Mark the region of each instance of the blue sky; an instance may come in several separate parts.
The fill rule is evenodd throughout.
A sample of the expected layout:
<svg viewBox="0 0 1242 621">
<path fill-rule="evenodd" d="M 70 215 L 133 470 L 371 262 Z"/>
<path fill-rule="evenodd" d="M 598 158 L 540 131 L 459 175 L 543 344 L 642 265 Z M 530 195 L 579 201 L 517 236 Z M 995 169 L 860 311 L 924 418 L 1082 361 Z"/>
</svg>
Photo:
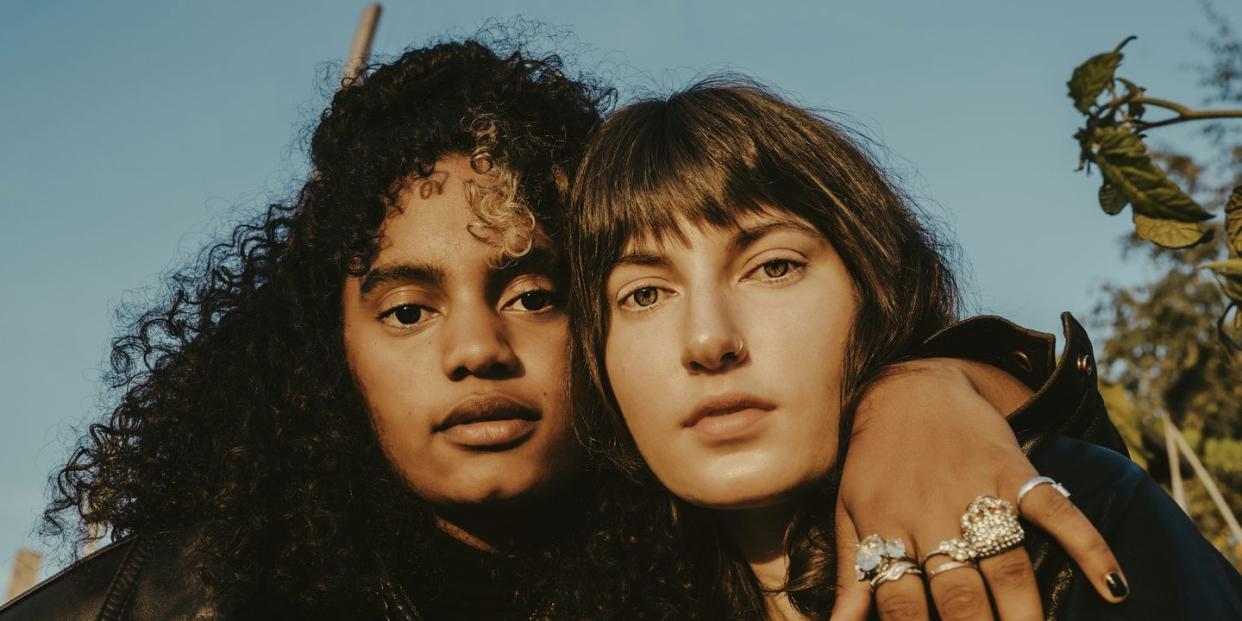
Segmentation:
<svg viewBox="0 0 1242 621">
<path fill-rule="evenodd" d="M 174 269 L 232 222 L 291 192 L 306 169 L 300 137 L 326 101 L 325 77 L 342 62 L 363 2 L 109 2 L 13 0 L 0 6 L 0 56 L 6 71 L 0 99 L 0 322 L 0 575 L 7 581 L 9 563 L 17 547 L 45 548 L 31 532 L 44 501 L 47 474 L 64 459 L 81 426 L 102 412 L 100 377 L 119 304 L 143 300 Z M 559 44 L 578 65 L 616 80 L 623 94 L 679 86 L 712 71 L 738 70 L 770 83 L 801 103 L 836 110 L 888 148 L 883 156 L 930 211 L 956 233 L 974 311 L 1000 313 L 1034 328 L 1056 332 L 1061 309 L 1085 316 L 1104 281 L 1135 282 L 1147 272 L 1140 258 L 1123 262 L 1116 239 L 1130 226 L 1127 217 L 1108 218 L 1094 205 L 1098 179 L 1075 173 L 1076 147 L 1071 137 L 1079 118 L 1066 97 L 1064 84 L 1075 64 L 1135 33 L 1122 72 L 1154 94 L 1197 104 L 1204 94 L 1188 64 L 1208 59 L 1193 35 L 1211 31 L 1196 2 L 1148 0 L 1005 2 L 832 1 L 478 2 L 387 4 L 374 48 L 381 58 L 446 34 L 469 34 L 487 19 L 521 16 L 568 28 L 574 35 Z M 1242 9 L 1220 1 L 1223 13 L 1242 26 Z M 1180 134 L 1165 134 L 1156 141 L 1175 145 Z"/>
</svg>

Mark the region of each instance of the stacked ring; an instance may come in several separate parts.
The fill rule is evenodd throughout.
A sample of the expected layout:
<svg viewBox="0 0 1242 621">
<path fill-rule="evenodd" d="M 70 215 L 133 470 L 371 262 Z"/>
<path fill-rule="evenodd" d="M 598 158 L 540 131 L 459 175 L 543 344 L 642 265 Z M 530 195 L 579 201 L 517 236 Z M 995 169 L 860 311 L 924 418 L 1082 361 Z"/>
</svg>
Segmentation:
<svg viewBox="0 0 1242 621">
<path fill-rule="evenodd" d="M 928 568 L 926 572 L 928 579 L 932 578 L 940 574 L 954 569 L 965 568 L 972 568 L 975 566 L 974 562 L 969 560 L 963 561 L 958 561 L 952 560 L 941 564 L 934 568 Z"/>
<path fill-rule="evenodd" d="M 868 581 L 874 589 L 881 584 L 899 579 L 906 574 L 921 574 L 918 563 L 908 556 L 903 542 L 899 539 L 886 540 L 877 534 L 871 534 L 858 543 L 855 568 L 857 580 Z"/>
<path fill-rule="evenodd" d="M 924 567 L 930 558 L 937 555 L 944 555 L 949 556 L 954 562 L 961 562 L 971 560 L 975 557 L 975 552 L 962 538 L 952 538 L 941 542 L 921 559 L 921 563 Z"/>
</svg>

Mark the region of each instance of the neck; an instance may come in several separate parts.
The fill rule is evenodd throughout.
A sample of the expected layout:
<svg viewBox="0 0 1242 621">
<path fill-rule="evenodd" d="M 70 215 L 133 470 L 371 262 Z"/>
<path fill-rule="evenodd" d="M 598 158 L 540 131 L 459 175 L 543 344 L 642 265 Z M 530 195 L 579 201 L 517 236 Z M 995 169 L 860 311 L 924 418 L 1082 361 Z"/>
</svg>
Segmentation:
<svg viewBox="0 0 1242 621">
<path fill-rule="evenodd" d="M 523 502 L 497 502 L 481 504 L 436 507 L 434 514 L 435 526 L 451 537 L 473 548 L 490 553 L 513 551 L 520 548 L 539 545 L 553 541 L 573 526 L 571 521 L 583 513 L 572 488 L 564 493 L 540 499 Z"/>
<path fill-rule="evenodd" d="M 783 589 L 787 581 L 789 562 L 784 539 L 793 518 L 794 506 L 791 502 L 769 507 L 722 511 L 717 513 L 722 527 L 749 566 L 765 592 L 764 597 L 769 619 L 793 620 L 805 618 L 793 606 Z"/>
</svg>

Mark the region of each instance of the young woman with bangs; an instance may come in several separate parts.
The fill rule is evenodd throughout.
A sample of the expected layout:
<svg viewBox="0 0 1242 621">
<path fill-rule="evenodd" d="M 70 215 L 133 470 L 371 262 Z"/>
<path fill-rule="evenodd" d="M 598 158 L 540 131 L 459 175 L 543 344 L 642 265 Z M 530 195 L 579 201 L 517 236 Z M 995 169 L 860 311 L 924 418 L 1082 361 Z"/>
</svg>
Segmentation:
<svg viewBox="0 0 1242 621">
<path fill-rule="evenodd" d="M 847 130 L 743 80 L 711 79 L 664 99 L 641 100 L 612 114 L 588 145 L 572 195 L 569 233 L 576 410 L 595 454 L 639 484 L 662 484 L 670 494 L 661 502 L 614 507 L 615 531 L 601 530 L 593 559 L 606 564 L 609 542 L 643 522 L 679 538 L 686 557 L 672 566 L 713 586 L 708 607 L 717 618 L 861 618 L 874 587 L 879 615 L 886 619 L 927 618 L 926 587 L 944 618 L 1241 618 L 1242 580 L 1153 481 L 1129 461 L 1098 395 L 1089 340 L 1071 316 L 1064 315 L 1067 345 L 1060 361 L 1053 361 L 1052 338 L 989 316 L 956 323 L 959 304 L 944 245 Z M 982 478 L 979 463 L 1004 463 L 1018 449 L 1007 421 L 1019 433 L 1031 463 Z M 1118 556 L 1092 556 L 1103 544 L 1085 522 L 1089 517 Z M 933 473 L 948 481 L 933 492 L 922 485 Z M 855 556 L 834 552 L 861 537 Z M 651 572 L 655 562 L 612 565 Z M 1024 533 L 1018 516 L 1039 528 Z"/>
</svg>

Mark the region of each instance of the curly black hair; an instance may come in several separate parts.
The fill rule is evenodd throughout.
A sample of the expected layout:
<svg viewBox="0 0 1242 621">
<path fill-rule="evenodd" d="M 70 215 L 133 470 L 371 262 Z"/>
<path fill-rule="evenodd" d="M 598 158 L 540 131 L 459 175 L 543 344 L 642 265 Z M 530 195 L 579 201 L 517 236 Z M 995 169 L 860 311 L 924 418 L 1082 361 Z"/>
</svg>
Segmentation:
<svg viewBox="0 0 1242 621">
<path fill-rule="evenodd" d="M 222 592 L 243 594 L 261 587 L 303 607 L 357 600 L 376 589 L 385 569 L 418 557 L 418 534 L 430 528 L 429 510 L 411 494 L 383 457 L 361 396 L 347 368 L 342 334 L 341 291 L 346 277 L 364 274 L 377 253 L 377 233 L 404 182 L 428 175 L 437 160 L 453 152 L 469 155 L 476 170 L 511 173 L 504 202 L 529 206 L 529 213 L 554 240 L 561 235 L 565 191 L 585 141 L 614 95 L 590 80 L 568 78 L 559 57 L 495 52 L 485 43 L 465 39 L 412 50 L 389 63 L 369 67 L 360 80 L 338 90 L 313 131 L 308 152 L 313 171 L 295 196 L 234 229 L 230 238 L 207 248 L 194 264 L 171 277 L 165 301 L 140 313 L 126 334 L 114 340 L 107 380 L 120 399 L 105 420 L 91 425 L 68 461 L 52 478 L 53 498 L 45 512 L 42 529 L 46 536 L 85 539 L 92 528 L 107 527 L 115 540 L 134 534 L 191 531 L 200 574 Z M 480 208 L 482 218 L 505 217 Z"/>
</svg>

